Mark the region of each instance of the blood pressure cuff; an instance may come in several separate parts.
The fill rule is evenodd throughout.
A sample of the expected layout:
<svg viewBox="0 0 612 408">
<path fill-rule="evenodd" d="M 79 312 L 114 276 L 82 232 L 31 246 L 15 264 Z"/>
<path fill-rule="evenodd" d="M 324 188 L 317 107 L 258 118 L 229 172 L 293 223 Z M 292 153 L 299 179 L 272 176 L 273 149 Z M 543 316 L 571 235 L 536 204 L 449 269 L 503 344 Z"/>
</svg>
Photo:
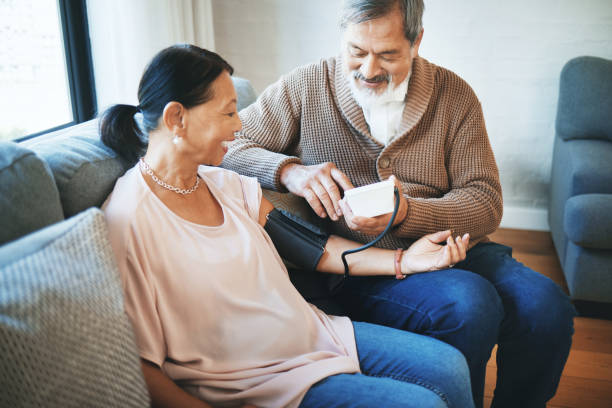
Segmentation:
<svg viewBox="0 0 612 408">
<path fill-rule="evenodd" d="M 311 272 L 315 271 L 321 257 L 323 255 L 325 246 L 329 237 L 328 233 L 320 228 L 286 211 L 278 209 L 275 209 L 268 214 L 266 223 L 264 228 L 269 235 L 281 257 L 303 270 Z"/>
</svg>

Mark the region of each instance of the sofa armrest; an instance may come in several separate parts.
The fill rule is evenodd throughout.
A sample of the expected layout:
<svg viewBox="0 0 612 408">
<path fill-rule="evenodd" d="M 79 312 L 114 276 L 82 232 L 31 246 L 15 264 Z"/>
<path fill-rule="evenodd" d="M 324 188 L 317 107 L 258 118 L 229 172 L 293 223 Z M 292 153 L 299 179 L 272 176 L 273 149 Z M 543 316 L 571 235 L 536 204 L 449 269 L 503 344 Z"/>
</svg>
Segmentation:
<svg viewBox="0 0 612 408">
<path fill-rule="evenodd" d="M 570 240 L 579 246 L 598 249 L 612 249 L 612 194 L 585 194 L 572 197 L 566 202 L 564 216 L 564 228 L 567 235 Z"/>
</svg>

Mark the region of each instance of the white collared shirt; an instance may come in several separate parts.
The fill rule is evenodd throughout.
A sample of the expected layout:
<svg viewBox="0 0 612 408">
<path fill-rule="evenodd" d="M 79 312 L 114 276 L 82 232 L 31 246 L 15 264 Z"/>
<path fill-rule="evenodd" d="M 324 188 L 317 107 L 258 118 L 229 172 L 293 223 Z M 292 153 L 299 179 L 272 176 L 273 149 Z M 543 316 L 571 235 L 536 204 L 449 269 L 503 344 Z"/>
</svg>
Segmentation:
<svg viewBox="0 0 612 408">
<path fill-rule="evenodd" d="M 382 98 L 371 105 L 362 107 L 365 119 L 370 129 L 371 135 L 381 144 L 386 145 L 398 134 L 403 112 L 405 105 L 405 101 L 410 75 L 409 73 L 405 80 Z"/>
</svg>

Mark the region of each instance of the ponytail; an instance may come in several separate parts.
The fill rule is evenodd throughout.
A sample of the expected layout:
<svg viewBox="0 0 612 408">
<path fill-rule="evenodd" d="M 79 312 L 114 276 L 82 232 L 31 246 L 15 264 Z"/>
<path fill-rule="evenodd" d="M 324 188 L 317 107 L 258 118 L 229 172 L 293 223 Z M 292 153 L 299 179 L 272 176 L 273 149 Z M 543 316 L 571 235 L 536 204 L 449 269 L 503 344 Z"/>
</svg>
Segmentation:
<svg viewBox="0 0 612 408">
<path fill-rule="evenodd" d="M 219 54 L 188 44 L 178 44 L 164 49 L 158 53 L 148 65 L 140 81 L 138 92 L 139 106 L 119 104 L 111 107 L 104 112 L 100 122 L 100 131 L 102 142 L 116 152 L 130 163 L 135 163 L 144 153 L 148 143 L 148 134 L 158 126 L 166 104 L 172 101 L 180 102 L 187 110 L 206 102 L 213 97 L 211 85 L 223 71 L 233 74 L 233 69 Z M 142 130 L 133 117 L 138 112 L 143 112 Z"/>
<path fill-rule="evenodd" d="M 118 104 L 112 106 L 105 111 L 100 122 L 100 131 L 101 139 L 104 144 L 112 149 L 123 158 L 131 163 L 135 163 L 143 153 L 147 145 L 143 134 L 135 120 L 134 116 L 140 109 L 135 106 L 122 104 Z"/>
</svg>

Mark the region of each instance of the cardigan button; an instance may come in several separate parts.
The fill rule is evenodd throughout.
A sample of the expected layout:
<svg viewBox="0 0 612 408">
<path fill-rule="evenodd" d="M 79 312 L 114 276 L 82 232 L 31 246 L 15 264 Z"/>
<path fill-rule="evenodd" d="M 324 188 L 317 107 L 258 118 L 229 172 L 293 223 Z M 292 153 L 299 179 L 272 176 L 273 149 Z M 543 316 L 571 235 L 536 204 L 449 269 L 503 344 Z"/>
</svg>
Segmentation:
<svg viewBox="0 0 612 408">
<path fill-rule="evenodd" d="M 390 159 L 387 157 L 382 157 L 381 159 L 380 157 L 379 163 L 380 167 L 384 169 L 388 168 L 390 164 Z"/>
</svg>

